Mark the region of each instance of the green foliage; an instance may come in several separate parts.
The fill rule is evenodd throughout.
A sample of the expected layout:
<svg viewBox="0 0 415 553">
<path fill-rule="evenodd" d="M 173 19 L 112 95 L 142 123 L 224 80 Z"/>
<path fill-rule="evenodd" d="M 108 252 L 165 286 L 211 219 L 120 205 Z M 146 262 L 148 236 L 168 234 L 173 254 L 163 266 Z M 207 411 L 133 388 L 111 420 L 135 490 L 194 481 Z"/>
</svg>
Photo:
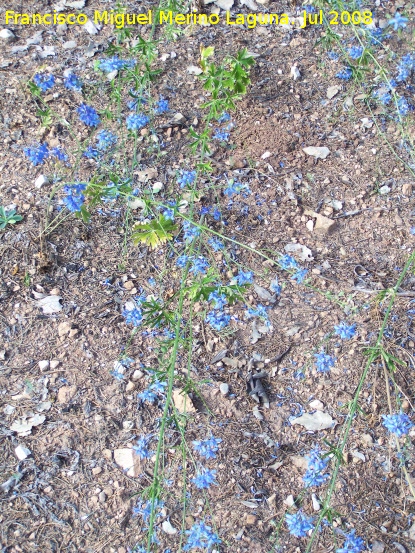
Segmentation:
<svg viewBox="0 0 415 553">
<path fill-rule="evenodd" d="M 41 90 L 33 81 L 29 81 L 27 84 L 29 90 L 33 97 L 41 98 L 41 94 L 42 94 Z"/>
<path fill-rule="evenodd" d="M 5 228 L 7 224 L 14 224 L 20 221 L 24 218 L 22 216 L 18 215 L 15 209 L 10 210 L 6 211 L 4 207 L 0 205 L 0 229 L 4 229 Z"/>
<path fill-rule="evenodd" d="M 249 72 L 250 67 L 255 63 L 253 58 L 246 49 L 239 51 L 235 57 L 229 56 L 224 59 L 221 65 L 216 65 L 208 62 L 208 59 L 214 55 L 214 47 L 210 47 L 206 48 L 202 47 L 200 63 L 203 73 L 199 76 L 203 83 L 203 88 L 211 93 L 211 99 L 201 106 L 210 110 L 211 117 L 218 117 L 225 111 L 235 109 L 235 101 L 239 99 L 242 95 L 246 93 L 247 87 L 250 83 Z"/>
<path fill-rule="evenodd" d="M 49 128 L 53 123 L 53 117 L 50 108 L 43 109 L 43 110 L 39 108 L 36 113 L 39 118 L 40 116 L 41 122 L 41 126 L 47 128 Z"/>
<path fill-rule="evenodd" d="M 133 228 L 132 238 L 134 245 L 144 244 L 154 249 L 161 244 L 165 243 L 173 238 L 173 233 L 177 227 L 171 220 L 166 218 L 161 214 L 158 219 L 154 219 L 148 222 L 141 223 L 141 222 L 136 223 Z"/>
</svg>

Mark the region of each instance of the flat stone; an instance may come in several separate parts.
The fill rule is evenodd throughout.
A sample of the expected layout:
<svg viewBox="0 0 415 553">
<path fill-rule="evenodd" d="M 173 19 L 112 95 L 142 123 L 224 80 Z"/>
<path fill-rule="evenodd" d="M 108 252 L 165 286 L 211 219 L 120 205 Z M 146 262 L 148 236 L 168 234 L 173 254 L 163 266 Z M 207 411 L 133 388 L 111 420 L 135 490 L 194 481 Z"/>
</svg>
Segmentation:
<svg viewBox="0 0 415 553">
<path fill-rule="evenodd" d="M 63 386 L 59 389 L 57 398 L 57 402 L 61 404 L 68 403 L 74 396 L 78 388 L 74 385 L 71 386 Z"/>
<path fill-rule="evenodd" d="M 117 465 L 118 465 L 125 471 L 128 476 L 136 478 L 142 473 L 141 460 L 138 455 L 135 454 L 133 449 L 129 448 L 122 448 L 114 450 L 114 459 Z"/>
<path fill-rule="evenodd" d="M 38 365 L 41 370 L 45 370 L 49 368 L 49 361 L 47 360 L 42 360 L 38 362 Z"/>
<path fill-rule="evenodd" d="M 40 175 L 35 181 L 35 187 L 39 189 L 44 185 L 49 183 L 49 179 L 44 175 Z"/>
<path fill-rule="evenodd" d="M 31 455 L 31 451 L 27 448 L 23 446 L 20 445 L 15 448 L 15 453 L 17 458 L 21 461 L 25 459 Z"/>
<path fill-rule="evenodd" d="M 0 32 L 0 39 L 1 39 L 8 43 L 13 41 L 16 40 L 16 37 L 12 31 L 8 29 L 2 29 Z"/>
<path fill-rule="evenodd" d="M 229 385 L 226 383 L 221 383 L 219 387 L 221 394 L 225 396 L 229 393 Z"/>
</svg>

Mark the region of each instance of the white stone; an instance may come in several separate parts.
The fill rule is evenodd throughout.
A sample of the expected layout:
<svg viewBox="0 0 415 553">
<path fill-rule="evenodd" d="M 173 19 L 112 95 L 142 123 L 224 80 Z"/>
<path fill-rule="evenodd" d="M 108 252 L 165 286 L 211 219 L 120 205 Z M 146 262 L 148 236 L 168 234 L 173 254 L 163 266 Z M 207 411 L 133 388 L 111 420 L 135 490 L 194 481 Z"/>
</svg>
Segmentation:
<svg viewBox="0 0 415 553">
<path fill-rule="evenodd" d="M 42 360 L 38 362 L 38 365 L 41 370 L 45 370 L 49 368 L 49 361 L 47 360 Z"/>
<path fill-rule="evenodd" d="M 44 185 L 49 183 L 49 179 L 44 175 L 40 175 L 35 181 L 35 187 L 39 189 Z"/>
<path fill-rule="evenodd" d="M 114 80 L 118 74 L 118 70 L 112 70 L 114 71 L 109 72 L 106 77 L 109 82 L 110 80 L 110 82 Z"/>
<path fill-rule="evenodd" d="M 152 189 L 154 194 L 158 193 L 164 188 L 164 184 L 161 182 L 156 182 L 155 184 L 154 182 Z"/>
<path fill-rule="evenodd" d="M 296 80 L 300 78 L 301 76 L 301 74 L 297 66 L 296 67 L 295 65 L 291 67 L 290 73 L 293 79 Z"/>
<path fill-rule="evenodd" d="M 11 42 L 17 39 L 13 32 L 8 29 L 2 29 L 0 32 L 0 38 L 3 40 L 7 42 Z"/>
<path fill-rule="evenodd" d="M 221 383 L 219 387 L 221 394 L 225 396 L 229 393 L 229 385 L 226 383 Z"/>
<path fill-rule="evenodd" d="M 306 154 L 314 157 L 317 159 L 326 159 L 326 157 L 330 154 L 330 150 L 326 147 L 314 147 L 313 146 L 309 147 L 303 148 L 303 150 Z"/>
<path fill-rule="evenodd" d="M 324 404 L 319 400 L 316 399 L 312 401 L 309 404 L 311 408 L 320 411 L 322 411 L 324 407 Z"/>
<path fill-rule="evenodd" d="M 316 412 L 312 414 L 306 413 L 301 416 L 294 419 L 290 421 L 292 425 L 300 424 L 306 428 L 306 430 L 317 431 L 326 429 L 331 428 L 335 425 L 337 421 L 333 419 L 329 414 L 320 411 L 316 411 Z"/>
<path fill-rule="evenodd" d="M 226 11 L 228 11 L 232 8 L 234 4 L 234 0 L 216 0 L 216 5 L 220 7 L 222 9 Z"/>
<path fill-rule="evenodd" d="M 117 465 L 118 465 L 125 471 L 127 476 L 133 477 L 137 477 L 142 473 L 141 465 L 141 461 L 138 455 L 135 454 L 133 449 L 129 448 L 122 448 L 114 450 L 114 459 Z"/>
<path fill-rule="evenodd" d="M 31 455 L 31 451 L 27 448 L 23 446 L 20 445 L 15 448 L 15 453 L 18 459 L 21 461 L 25 459 Z"/>
</svg>

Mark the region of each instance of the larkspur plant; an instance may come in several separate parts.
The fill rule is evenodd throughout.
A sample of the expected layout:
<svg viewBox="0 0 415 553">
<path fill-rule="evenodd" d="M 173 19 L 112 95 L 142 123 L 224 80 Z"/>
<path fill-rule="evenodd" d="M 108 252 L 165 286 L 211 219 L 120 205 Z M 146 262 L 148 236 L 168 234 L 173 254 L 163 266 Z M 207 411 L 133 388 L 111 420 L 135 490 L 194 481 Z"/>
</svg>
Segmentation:
<svg viewBox="0 0 415 553">
<path fill-rule="evenodd" d="M 201 49 L 202 84 L 209 93 L 204 107 L 209 110 L 205 127 L 198 135 L 194 129 L 189 129 L 193 149 L 201 154 L 195 170 L 180 170 L 176 178 L 180 194 L 171 201 L 167 197 L 158 203 L 148 199 L 152 194 L 140 185 L 127 195 L 129 202 L 135 193 L 144 204 L 143 215 L 137 215 L 133 243 L 156 248 L 166 247 L 178 273 L 187 274 L 178 292 L 173 290 L 173 297 L 185 302 L 190 296 L 192 309 L 195 297 L 205 303 L 206 311 L 196 316 L 208 323 L 214 331 L 221 332 L 234 320 L 239 321 L 238 317 L 229 314 L 233 299 L 229 291 L 232 286 L 239 292 L 238 301 L 254 281 L 254 273 L 240 268 L 228 285 L 221 284 L 220 274 L 230 267 L 226 238 L 215 231 L 216 237 L 211 236 L 206 229 L 214 221 L 212 229 L 227 225 L 223 206 L 207 205 L 215 200 L 203 198 L 203 206 L 195 208 L 196 186 L 211 170 L 209 158 L 210 141 L 228 142 L 234 125 L 227 110 L 232 110 L 249 83 L 248 70 L 254 61 L 245 49 L 235 57 L 227 57 L 220 66 L 208 62 L 214 50 L 210 47 Z M 131 326 L 131 339 L 138 333 L 143 337 L 155 335 L 161 344 L 160 366 L 152 372 L 152 382 L 137 395 L 138 409 L 159 411 L 163 414 L 156 420 L 160 432 L 139 437 L 132 446 L 134 453 L 143 460 L 154 462 L 154 477 L 148 493 L 133 509 L 134 515 L 141 517 L 149 537 L 147 547 L 136 545 L 136 551 L 149 551 L 158 539 L 159 519 L 165 516 L 164 504 L 160 497 L 160 483 L 165 481 L 163 450 L 168 440 L 167 424 L 181 429 L 182 419 L 171 415 L 171 389 L 177 375 L 178 350 L 191 354 L 187 333 L 193 322 L 184 319 L 182 308 L 165 307 L 162 300 L 153 300 L 152 309 L 143 292 L 122 310 L 125 324 Z M 132 89 L 129 116 L 119 115 L 117 121 L 126 126 L 136 140 L 138 131 L 169 110 L 169 102 L 161 96 L 155 103 L 145 85 L 150 83 L 152 76 L 149 63 L 153 46 L 139 41 L 146 54 L 146 64 L 137 68 L 138 61 L 121 59 L 118 55 L 99 60 L 95 67 L 104 73 L 124 71 L 122 77 Z M 85 206 L 85 195 L 90 199 L 96 186 L 102 202 L 119 196 L 117 187 L 125 178 L 104 173 L 102 158 L 112 164 L 115 160 L 108 160 L 118 142 L 117 136 L 108 130 L 102 130 L 94 135 L 95 143 L 89 144 L 83 155 L 98 162 L 88 164 L 98 166 L 103 182 L 65 184 L 62 188 L 65 195 L 63 202 L 69 211 L 78 214 Z M 373 97 L 386 106 L 395 104 L 399 115 L 406 118 L 412 108 L 411 102 L 402 94 L 415 68 L 414 54 L 406 54 L 397 65 L 394 80 L 383 75 L 377 82 Z M 303 479 L 306 488 L 322 486 L 330 477 L 328 466 L 333 458 L 316 447 L 307 456 L 307 470 Z M 188 530 L 180 530 L 187 540 L 182 550 L 200 549 L 211 550 L 222 542 L 206 521 L 198 521 Z M 345 49 L 345 65 L 336 76 L 346 81 L 355 78 L 367 54 L 367 46 L 353 46 Z M 301 511 L 285 515 L 285 521 L 291 535 L 300 538 L 308 535 L 319 525 Z M 55 147 L 49 150 L 47 143 L 25 149 L 25 154 L 35 167 L 50 158 L 67 163 L 68 157 L 62 149 Z M 249 185 L 226 177 L 226 185 L 222 177 L 219 193 L 227 197 L 229 209 L 251 193 Z M 216 471 L 197 464 L 196 475 L 190 480 L 194 487 L 184 500 L 184 505 L 197 490 L 207 490 L 216 484 Z M 285 255 L 273 261 L 297 284 L 306 284 L 307 269 L 301 268 L 293 257 Z M 406 413 L 383 416 L 385 428 L 399 437 L 406 436 L 413 425 Z M 193 452 L 202 459 L 216 459 L 222 439 L 212 437 L 193 441 Z M 89 127 L 97 127 L 102 120 L 94 108 L 82 103 L 78 109 L 79 119 Z M 352 532 L 344 535 L 344 545 L 336 553 L 359 553 L 365 543 Z M 314 355 L 317 372 L 328 373 L 335 363 L 335 358 L 322 351 Z M 260 318 L 269 326 L 269 306 L 259 304 L 246 309 L 246 318 Z M 340 322 L 333 333 L 344 341 L 356 335 L 356 325 Z M 55 85 L 53 75 L 37 74 L 33 80 L 43 93 Z M 64 87 L 82 94 L 82 80 L 71 72 L 65 79 Z M 124 387 L 129 365 L 120 363 L 110 374 Z M 408 20 L 397 12 L 388 25 L 395 30 L 403 30 Z M 367 37 L 377 45 L 387 38 L 380 29 L 367 30 Z M 222 252 L 224 266 L 215 274 L 212 252 Z M 276 295 L 282 294 L 282 287 L 275 276 L 268 288 Z M 190 205 L 188 212 L 180 208 L 183 188 Z M 180 375 L 189 390 L 194 386 L 190 378 Z M 156 279 L 148 279 L 147 284 L 154 289 L 157 285 Z M 333 51 L 329 58 L 336 62 L 341 56 Z M 241 214 L 247 215 L 251 206 L 241 207 Z M 106 286 L 115 288 L 114 280 L 106 279 Z M 120 45 L 111 45 L 112 51 L 121 51 Z M 231 148 L 225 144 L 215 144 L 215 148 Z M 155 322 L 148 326 L 149 311 Z M 216 121 L 224 127 L 212 129 Z M 187 295 L 190 289 L 198 291 L 192 296 Z M 195 217 L 200 209 L 201 222 Z M 139 163 L 134 161 L 131 174 Z M 114 98 L 120 92 L 115 88 Z"/>
</svg>

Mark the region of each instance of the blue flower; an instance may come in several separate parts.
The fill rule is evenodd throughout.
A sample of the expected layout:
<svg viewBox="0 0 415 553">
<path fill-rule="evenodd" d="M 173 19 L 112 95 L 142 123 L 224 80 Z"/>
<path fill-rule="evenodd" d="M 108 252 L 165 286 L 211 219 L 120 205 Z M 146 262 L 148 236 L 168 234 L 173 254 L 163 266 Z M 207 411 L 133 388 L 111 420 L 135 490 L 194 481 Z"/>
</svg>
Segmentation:
<svg viewBox="0 0 415 553">
<path fill-rule="evenodd" d="M 212 215 L 215 221 L 219 221 L 221 218 L 221 213 L 219 209 L 218 208 L 214 208 L 211 212 Z"/>
<path fill-rule="evenodd" d="M 162 510 L 164 506 L 164 502 L 156 498 L 152 499 L 154 500 L 149 499 L 149 500 L 145 502 L 141 501 L 141 500 L 137 502 L 137 506 L 133 507 L 133 515 L 138 516 L 139 514 L 142 518 L 144 523 L 148 522 L 150 518 L 153 509 L 154 512 L 159 511 L 156 515 L 157 518 L 162 516 L 161 510 Z"/>
<path fill-rule="evenodd" d="M 359 553 L 365 548 L 363 539 L 355 536 L 355 530 L 352 530 L 349 534 L 345 534 L 345 541 L 343 547 L 336 549 L 336 553 Z"/>
<path fill-rule="evenodd" d="M 282 269 L 287 270 L 292 268 L 297 269 L 299 268 L 296 260 L 292 257 L 287 254 L 279 258 L 278 263 L 279 265 Z"/>
<path fill-rule="evenodd" d="M 195 484 L 198 489 L 208 489 L 211 484 L 218 484 L 215 480 L 216 470 L 210 470 L 202 467 L 200 471 L 197 473 L 196 477 L 190 480 Z"/>
<path fill-rule="evenodd" d="M 49 154 L 47 143 L 43 143 L 38 146 L 30 147 L 24 149 L 24 153 L 29 159 L 35 167 L 36 165 L 42 164 Z"/>
<path fill-rule="evenodd" d="M 348 49 L 348 53 L 351 58 L 355 60 L 361 57 L 363 53 L 364 49 L 363 47 L 359 46 L 352 46 L 352 47 Z"/>
<path fill-rule="evenodd" d="M 69 211 L 74 212 L 79 212 L 85 199 L 82 192 L 86 189 L 87 185 L 83 183 L 77 183 L 70 186 L 64 186 L 63 191 L 68 195 L 64 198 L 64 202 Z"/>
<path fill-rule="evenodd" d="M 222 440 L 223 439 L 217 439 L 212 436 L 205 440 L 196 440 L 192 442 L 195 450 L 202 456 L 207 459 L 212 458 L 216 458 L 216 454 L 218 450 L 218 447 Z"/>
<path fill-rule="evenodd" d="M 309 531 L 314 529 L 313 522 L 313 517 L 308 517 L 299 511 L 294 514 L 286 514 L 285 517 L 286 521 L 289 531 L 293 536 L 298 537 L 305 537 Z"/>
<path fill-rule="evenodd" d="M 247 284 L 251 284 L 253 281 L 253 272 L 246 272 L 240 271 L 234 278 L 234 279 L 239 286 L 242 286 Z"/>
<path fill-rule="evenodd" d="M 408 21 L 408 18 L 404 17 L 399 14 L 399 12 L 396 12 L 394 17 L 389 19 L 388 23 L 389 27 L 391 24 L 396 32 L 397 31 L 401 28 L 405 28 Z"/>
<path fill-rule="evenodd" d="M 405 97 L 400 97 L 397 102 L 397 107 L 398 111 L 401 116 L 406 116 L 412 106 L 411 107 Z"/>
<path fill-rule="evenodd" d="M 195 238 L 201 234 L 201 232 L 200 228 L 199 228 L 188 221 L 183 221 L 184 237 L 185 242 L 188 243 L 192 242 Z"/>
<path fill-rule="evenodd" d="M 123 380 L 124 378 L 124 374 L 121 372 L 115 369 L 109 373 L 111 375 L 118 380 Z"/>
<path fill-rule="evenodd" d="M 275 278 L 272 282 L 271 280 L 270 287 L 271 291 L 275 293 L 276 295 L 280 295 L 281 291 L 282 291 L 282 287 L 279 285 L 277 277 L 275 277 Z"/>
<path fill-rule="evenodd" d="M 227 305 L 228 301 L 225 294 L 221 294 L 216 290 L 215 290 L 209 294 L 208 301 L 210 302 L 214 302 L 214 309 L 223 309 L 224 306 Z"/>
<path fill-rule="evenodd" d="M 153 453 L 152 451 L 149 451 L 148 446 L 149 440 L 150 442 L 151 437 L 150 437 L 143 436 L 138 439 L 136 444 L 132 448 L 136 455 L 138 455 L 141 459 L 150 458 L 152 457 Z"/>
<path fill-rule="evenodd" d="M 216 130 L 212 138 L 217 140 L 226 142 L 229 138 L 229 133 L 219 129 L 216 129 Z"/>
<path fill-rule="evenodd" d="M 177 183 L 181 186 L 179 187 L 182 188 L 191 184 L 195 181 L 196 175 L 196 171 L 187 171 L 183 170 L 180 175 L 177 179 Z"/>
<path fill-rule="evenodd" d="M 120 70 L 134 67 L 136 64 L 136 60 L 123 60 L 118 58 L 118 56 L 115 56 L 111 58 L 103 59 L 99 60 L 99 69 L 104 72 L 109 73 L 115 70 Z"/>
<path fill-rule="evenodd" d="M 138 113 L 136 114 L 132 114 L 127 117 L 126 121 L 126 125 L 128 130 L 137 131 L 144 127 L 144 126 L 148 124 L 149 120 L 149 118 L 144 114 Z"/>
<path fill-rule="evenodd" d="M 223 249 L 224 249 L 224 244 L 219 240 L 215 238 L 212 238 L 208 240 L 208 243 L 212 248 L 215 252 L 219 251 Z"/>
<path fill-rule="evenodd" d="M 77 92 L 81 92 L 82 88 L 82 84 L 83 84 L 81 80 L 76 74 L 72 73 L 70 73 L 66 78 L 64 82 L 64 85 L 67 89 L 72 90 L 70 89 L 77 91 Z"/>
<path fill-rule="evenodd" d="M 190 273 L 199 274 L 206 274 L 207 269 L 209 268 L 209 264 L 207 260 L 203 256 L 199 256 L 194 260 L 192 265 L 189 271 Z"/>
<path fill-rule="evenodd" d="M 41 92 L 45 92 L 53 87 L 55 83 L 55 77 L 51 74 L 42 73 L 38 73 L 34 76 L 33 80 L 38 87 L 43 91 Z"/>
<path fill-rule="evenodd" d="M 227 188 L 226 187 L 224 191 L 224 194 L 229 197 L 235 194 L 239 194 L 240 192 L 244 190 L 246 194 L 251 192 L 248 186 L 239 182 L 233 180 L 229 180 Z"/>
<path fill-rule="evenodd" d="M 335 331 L 335 335 L 336 333 L 342 340 L 350 339 L 355 335 L 356 331 L 356 324 L 349 325 L 348 326 L 346 322 L 342 321 L 338 325 L 334 327 Z"/>
<path fill-rule="evenodd" d="M 169 104 L 168 100 L 164 99 L 163 96 L 160 96 L 160 98 L 156 105 L 155 112 L 156 115 L 160 115 L 168 111 L 169 109 Z"/>
<path fill-rule="evenodd" d="M 260 304 L 258 304 L 256 308 L 248 308 L 247 312 L 246 313 L 248 318 L 255 317 L 260 317 L 264 319 L 268 320 L 268 315 L 267 310 L 268 308 Z"/>
<path fill-rule="evenodd" d="M 315 486 L 319 486 L 327 480 L 329 476 L 328 474 L 321 474 L 327 467 L 330 461 L 329 457 L 321 458 L 322 452 L 317 448 L 310 451 L 310 454 L 306 457 L 308 465 L 307 466 L 307 470 L 303 478 L 306 487 Z"/>
<path fill-rule="evenodd" d="M 104 129 L 99 132 L 96 137 L 98 141 L 97 146 L 98 150 L 104 152 L 116 144 L 117 140 L 117 136 L 111 132 Z"/>
<path fill-rule="evenodd" d="M 415 68 L 415 55 L 410 53 L 404 55 L 401 60 L 397 67 L 398 71 L 396 78 L 397 83 L 406 81 L 410 76 L 412 72 Z"/>
<path fill-rule="evenodd" d="M 133 324 L 134 328 L 140 326 L 143 320 L 143 314 L 141 310 L 142 309 L 135 308 L 131 310 L 124 310 L 122 313 L 125 319 L 127 324 Z"/>
<path fill-rule="evenodd" d="M 329 372 L 330 368 L 334 366 L 335 362 L 335 358 L 331 357 L 331 356 L 324 353 L 325 352 L 321 352 L 318 354 L 313 355 L 316 359 L 316 367 L 318 372 Z"/>
<path fill-rule="evenodd" d="M 58 160 L 63 161 L 67 161 L 68 159 L 68 155 L 64 153 L 65 152 L 58 147 L 55 147 L 50 150 L 50 155 L 57 158 Z"/>
<path fill-rule="evenodd" d="M 187 264 L 191 258 L 192 257 L 190 257 L 186 255 L 183 255 L 177 258 L 176 265 L 180 268 L 184 268 Z"/>
<path fill-rule="evenodd" d="M 212 531 L 210 526 L 208 526 L 202 521 L 198 523 L 194 523 L 190 530 L 185 532 L 188 537 L 186 545 L 183 548 L 184 551 L 188 551 L 192 549 L 197 548 L 203 549 L 209 551 L 213 546 L 221 543 L 221 541 L 217 535 Z"/>
<path fill-rule="evenodd" d="M 95 109 L 92 107 L 82 103 L 77 110 L 80 119 L 85 125 L 93 127 L 97 126 L 100 122 L 100 119 Z"/>
<path fill-rule="evenodd" d="M 224 123 L 230 120 L 230 118 L 231 118 L 229 113 L 224 112 L 221 116 L 217 119 L 218 123 Z"/>
<path fill-rule="evenodd" d="M 413 424 L 407 415 L 403 413 L 397 413 L 399 414 L 387 415 L 382 415 L 383 420 L 384 418 L 383 424 L 390 432 L 395 434 L 399 437 L 408 434 L 409 430 L 412 428 Z"/>
<path fill-rule="evenodd" d="M 223 312 L 212 311 L 207 314 L 206 318 L 206 322 L 208 322 L 215 330 L 219 331 L 224 329 L 229 324 L 231 317 L 227 314 Z"/>
<path fill-rule="evenodd" d="M 101 155 L 101 154 L 97 149 L 92 147 L 93 146 L 88 146 L 88 148 L 83 152 L 83 156 L 89 159 L 98 159 Z"/>
<path fill-rule="evenodd" d="M 174 210 L 169 208 L 166 208 L 162 213 L 162 214 L 165 218 L 165 219 L 174 221 L 175 215 Z"/>
<path fill-rule="evenodd" d="M 335 75 L 338 78 L 344 80 L 350 80 L 351 78 L 353 73 L 351 68 L 349 67 L 345 67 L 347 68 L 344 68 L 339 72 Z"/>
<path fill-rule="evenodd" d="M 299 285 L 300 284 L 303 282 L 308 271 L 307 269 L 299 269 L 291 278 L 291 279 L 296 281 Z"/>
</svg>

